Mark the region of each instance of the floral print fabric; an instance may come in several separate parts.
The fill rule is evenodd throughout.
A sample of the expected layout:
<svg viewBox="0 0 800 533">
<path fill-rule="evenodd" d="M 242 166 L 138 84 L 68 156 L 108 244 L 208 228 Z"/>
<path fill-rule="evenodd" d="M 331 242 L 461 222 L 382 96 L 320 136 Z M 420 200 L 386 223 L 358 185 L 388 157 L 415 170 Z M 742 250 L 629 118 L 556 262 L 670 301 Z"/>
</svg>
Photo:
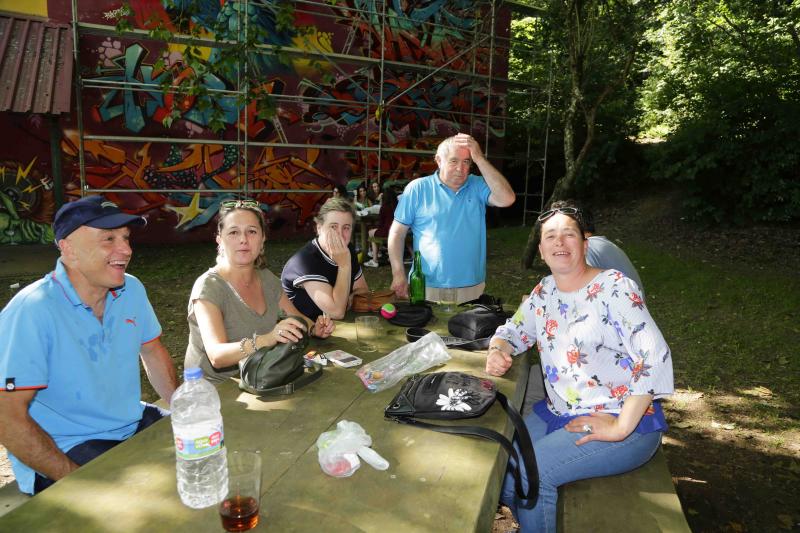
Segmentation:
<svg viewBox="0 0 800 533">
<path fill-rule="evenodd" d="M 544 277 L 506 324 L 498 328 L 496 335 L 514 346 L 514 354 L 519 354 L 536 345 L 540 355 L 547 395 L 547 407 L 555 416 L 573 416 L 596 411 L 619 413 L 627 396 L 650 394 L 656 399 L 672 394 L 674 389 L 672 363 L 670 351 L 661 333 L 649 313 L 635 283 L 617 270 L 605 270 L 595 276 L 589 284 L 575 292 L 563 292 L 558 289 L 552 276 Z"/>
</svg>

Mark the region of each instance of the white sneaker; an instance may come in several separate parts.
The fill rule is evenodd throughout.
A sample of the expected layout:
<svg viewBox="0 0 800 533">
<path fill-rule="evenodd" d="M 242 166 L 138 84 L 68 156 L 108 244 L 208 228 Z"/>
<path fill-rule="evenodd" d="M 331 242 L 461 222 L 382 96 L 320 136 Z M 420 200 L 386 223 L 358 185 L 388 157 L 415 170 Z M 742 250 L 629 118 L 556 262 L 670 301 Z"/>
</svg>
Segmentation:
<svg viewBox="0 0 800 533">
<path fill-rule="evenodd" d="M 370 259 L 370 260 L 362 264 L 365 266 L 370 267 L 379 267 L 379 263 L 373 259 Z"/>
</svg>

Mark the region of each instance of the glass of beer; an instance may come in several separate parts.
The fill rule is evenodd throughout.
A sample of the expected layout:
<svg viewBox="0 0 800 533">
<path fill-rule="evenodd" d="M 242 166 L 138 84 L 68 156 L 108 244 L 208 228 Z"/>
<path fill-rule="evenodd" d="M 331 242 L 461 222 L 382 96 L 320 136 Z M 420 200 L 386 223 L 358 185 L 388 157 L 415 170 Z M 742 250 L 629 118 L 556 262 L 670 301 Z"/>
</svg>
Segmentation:
<svg viewBox="0 0 800 533">
<path fill-rule="evenodd" d="M 258 524 L 259 516 L 261 480 L 261 457 L 258 451 L 242 451 L 238 450 L 228 454 L 228 492 L 225 499 L 218 505 L 223 527 L 228 532 L 238 532 L 250 530 Z"/>
</svg>

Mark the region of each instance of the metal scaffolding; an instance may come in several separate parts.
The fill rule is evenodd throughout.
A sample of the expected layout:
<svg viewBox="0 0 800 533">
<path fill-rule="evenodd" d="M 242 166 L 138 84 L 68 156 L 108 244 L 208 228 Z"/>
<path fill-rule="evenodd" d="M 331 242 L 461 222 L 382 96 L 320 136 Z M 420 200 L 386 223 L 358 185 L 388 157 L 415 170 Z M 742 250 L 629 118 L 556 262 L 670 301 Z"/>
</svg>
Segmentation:
<svg viewBox="0 0 800 533">
<path fill-rule="evenodd" d="M 346 105 L 364 111 L 364 145 L 290 143 L 278 118 L 272 117 L 276 137 L 269 142 L 251 140 L 247 117 L 238 112 L 235 139 L 158 136 L 86 134 L 82 104 L 85 90 L 121 90 L 135 92 L 163 91 L 161 84 L 136 81 L 85 79 L 81 68 L 76 69 L 77 118 L 81 188 L 83 192 L 143 192 L 138 189 L 94 189 L 86 182 L 85 141 L 133 143 L 207 144 L 238 147 L 239 188 L 224 190 L 225 194 L 292 193 L 319 193 L 318 189 L 268 189 L 252 187 L 246 178 L 251 172 L 248 147 L 343 150 L 375 155 L 376 168 L 370 168 L 371 157 L 365 157 L 364 181 L 384 177 L 381 162 L 390 154 L 408 154 L 432 159 L 435 151 L 385 146 L 385 138 L 391 134 L 385 117 L 393 110 L 434 112 L 438 109 L 401 104 L 401 98 L 437 75 L 466 80 L 470 85 L 470 111 L 442 110 L 472 131 L 484 130 L 483 148 L 487 157 L 496 162 L 514 162 L 524 167 L 524 177 L 516 188 L 523 203 L 523 225 L 527 214 L 541 211 L 547 170 L 547 143 L 549 126 L 550 88 L 543 94 L 534 83 L 495 75 L 495 59 L 528 56 L 534 61 L 542 61 L 543 53 L 526 41 L 498 35 L 495 27 L 500 9 L 509 10 L 518 16 L 540 16 L 539 10 L 524 5 L 498 0 L 479 0 L 473 4 L 475 24 L 470 29 L 459 28 L 459 32 L 471 43 L 439 65 L 391 60 L 385 58 L 387 30 L 401 28 L 406 31 L 411 19 L 395 12 L 386 0 L 358 3 L 359 7 L 314 0 L 293 1 L 295 15 L 333 19 L 339 23 L 350 19 L 350 27 L 340 51 L 259 44 L 253 52 L 270 56 L 280 53 L 290 57 L 325 61 L 338 75 L 357 83 L 353 76 L 364 75 L 368 84 L 363 100 L 288 94 L 272 95 L 277 106 L 315 104 L 322 106 Z M 492 124 L 499 124 L 506 132 L 508 124 L 532 119 L 534 106 L 545 107 L 547 114 L 543 131 L 534 131 L 528 125 L 526 151 L 502 155 L 496 144 L 504 140 L 491 137 Z M 119 34 L 114 26 L 80 21 L 78 0 L 72 0 L 72 19 L 75 64 L 80 65 L 81 36 L 91 35 L 151 41 L 147 31 L 136 28 Z M 358 36 L 359 21 L 366 21 L 379 31 L 380 58 L 354 53 L 353 48 Z M 215 97 L 240 102 L 248 92 L 248 61 L 237 69 L 236 87 L 232 89 L 208 89 Z M 505 106 L 499 114 L 492 114 L 492 102 L 501 101 L 513 92 L 527 94 L 531 110 L 509 117 Z M 254 0 L 237 0 L 237 39 L 249 39 L 249 16 L 238 19 L 240 13 L 247 13 L 250 8 L 267 9 L 266 3 Z M 236 42 L 173 33 L 168 42 L 215 48 L 233 46 Z M 384 76 L 387 69 L 408 75 L 414 82 L 387 98 L 384 92 Z M 449 25 L 426 21 L 413 23 L 421 42 L 435 32 L 452 29 Z M 198 189 L 153 189 L 145 192 L 219 194 L 220 190 Z M 476 95 L 482 91 L 486 96 L 486 108 L 484 113 L 475 110 Z M 478 54 L 488 50 L 488 72 L 480 72 Z M 367 32 L 367 50 L 373 50 L 373 32 Z M 471 67 L 460 70 L 452 66 L 462 60 Z M 376 125 L 370 118 L 375 116 L 379 135 L 371 142 Z M 549 67 L 552 83 L 552 63 Z"/>
</svg>

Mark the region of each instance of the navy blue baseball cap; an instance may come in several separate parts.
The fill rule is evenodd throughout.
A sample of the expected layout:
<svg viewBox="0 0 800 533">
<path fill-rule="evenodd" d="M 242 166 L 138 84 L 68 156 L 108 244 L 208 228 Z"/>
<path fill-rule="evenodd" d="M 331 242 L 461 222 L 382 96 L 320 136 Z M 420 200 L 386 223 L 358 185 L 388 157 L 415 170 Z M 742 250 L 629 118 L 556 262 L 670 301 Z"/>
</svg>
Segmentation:
<svg viewBox="0 0 800 533">
<path fill-rule="evenodd" d="M 101 196 L 89 196 L 76 201 L 64 204 L 56 213 L 53 224 L 56 242 L 65 238 L 81 226 L 87 226 L 102 229 L 112 229 L 127 226 L 143 226 L 147 223 L 145 218 L 137 215 L 133 215 L 122 212 L 117 205 Z"/>
</svg>

